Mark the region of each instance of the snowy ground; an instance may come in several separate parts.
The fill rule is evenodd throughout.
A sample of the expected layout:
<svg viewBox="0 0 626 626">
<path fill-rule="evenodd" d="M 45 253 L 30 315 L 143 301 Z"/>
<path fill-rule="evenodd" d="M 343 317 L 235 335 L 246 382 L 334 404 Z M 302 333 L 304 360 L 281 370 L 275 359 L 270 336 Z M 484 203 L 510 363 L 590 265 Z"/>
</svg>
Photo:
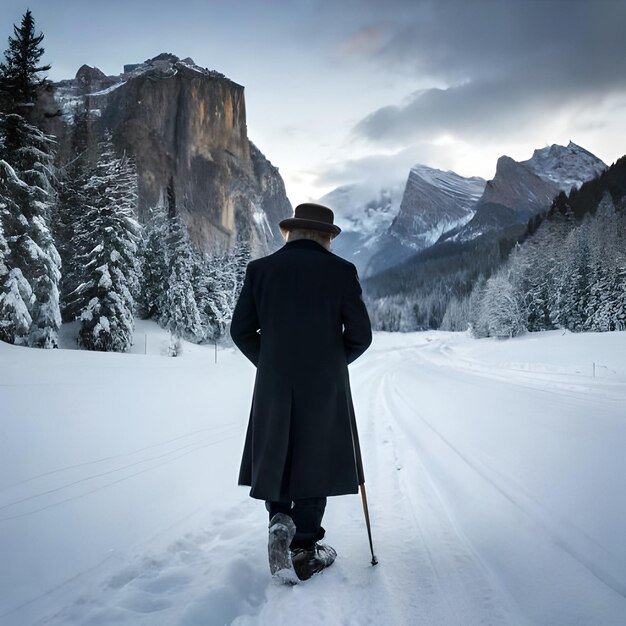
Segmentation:
<svg viewBox="0 0 626 626">
<path fill-rule="evenodd" d="M 624 489 L 626 437 L 626 333 L 584 334 L 553 332 L 506 341 L 479 340 L 452 333 L 376 334 L 372 348 L 350 370 L 361 434 L 378 566 L 371 568 L 359 495 L 330 499 L 325 520 L 328 541 L 340 554 L 334 566 L 316 578 L 290 589 L 271 582 L 266 561 L 266 512 L 236 482 L 255 369 L 232 349 L 220 349 L 216 365 L 213 347 L 188 346 L 182 358 L 164 358 L 168 338 L 151 323 L 140 323 L 134 355 L 97 354 L 71 350 L 40 351 L 0 345 L 0 624 L 138 625 L 365 624 L 594 624 L 626 624 L 626 503 Z M 70 327 L 62 345 L 72 348 Z"/>
</svg>

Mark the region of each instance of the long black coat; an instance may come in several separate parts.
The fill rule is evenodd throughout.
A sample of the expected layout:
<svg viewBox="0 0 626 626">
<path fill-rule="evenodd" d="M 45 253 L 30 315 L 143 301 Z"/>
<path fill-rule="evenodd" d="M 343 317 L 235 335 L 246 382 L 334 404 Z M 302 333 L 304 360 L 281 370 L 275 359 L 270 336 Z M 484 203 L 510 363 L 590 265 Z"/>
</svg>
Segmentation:
<svg viewBox="0 0 626 626">
<path fill-rule="evenodd" d="M 356 427 L 347 366 L 367 349 L 372 340 L 370 320 L 361 296 L 361 290 L 355 266 L 327 250 L 315 241 L 302 239 L 287 243 L 275 253 L 249 263 L 241 293 L 233 314 L 231 336 L 243 353 L 257 368 L 251 411 L 238 484 L 251 486 L 251 497 L 273 501 L 356 493 L 363 477 L 358 475 L 356 457 Z"/>
</svg>

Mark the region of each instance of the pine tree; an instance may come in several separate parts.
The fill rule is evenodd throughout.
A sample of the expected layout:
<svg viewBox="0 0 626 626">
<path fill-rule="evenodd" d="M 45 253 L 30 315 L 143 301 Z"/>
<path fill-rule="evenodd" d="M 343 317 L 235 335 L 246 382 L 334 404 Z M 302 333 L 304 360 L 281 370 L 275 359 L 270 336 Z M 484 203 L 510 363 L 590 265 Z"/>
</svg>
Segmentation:
<svg viewBox="0 0 626 626">
<path fill-rule="evenodd" d="M 201 304 L 200 308 L 207 338 L 216 340 L 224 336 L 231 318 L 242 286 L 247 264 L 250 259 L 250 247 L 246 241 L 238 241 L 232 252 L 227 254 L 213 257 L 206 257 L 204 261 L 203 276 L 198 276 L 198 300 Z"/>
<path fill-rule="evenodd" d="M 185 225 L 183 224 L 177 211 L 173 185 L 172 180 L 168 186 L 167 250 L 168 256 L 167 279 L 163 308 L 160 315 L 159 323 L 170 332 L 175 339 L 184 338 L 194 342 L 200 341 L 203 337 L 202 323 L 195 298 L 193 283 L 193 272 L 194 256 Z"/>
<path fill-rule="evenodd" d="M 40 45 L 44 37 L 43 32 L 35 36 L 35 23 L 31 11 L 27 10 L 23 16 L 20 27 L 13 26 L 15 37 L 9 37 L 9 47 L 5 52 L 5 62 L 0 63 L 0 100 L 3 110 L 13 111 L 17 109 L 21 110 L 31 107 L 37 96 L 37 90 L 47 82 L 46 78 L 39 79 L 38 73 L 50 70 L 50 65 L 38 66 L 39 61 L 44 52 L 44 48 Z"/>
<path fill-rule="evenodd" d="M 606 192 L 598 207 L 589 227 L 589 267 L 590 281 L 589 296 L 585 310 L 585 330 L 600 331 L 615 331 L 620 325 L 620 313 L 622 306 L 624 286 L 620 270 L 623 266 L 626 253 L 624 216 L 616 212 L 614 203 L 610 194 Z"/>
<path fill-rule="evenodd" d="M 8 256 L 14 282 L 20 284 L 19 292 L 23 294 L 29 292 L 29 297 L 24 302 L 28 309 L 30 325 L 26 332 L 21 332 L 13 336 L 13 342 L 38 347 L 57 347 L 57 331 L 61 322 L 60 318 L 57 287 L 60 276 L 60 261 L 44 216 L 41 214 L 43 189 L 29 185 L 19 178 L 15 171 L 6 161 L 0 160 L 0 202 L 4 203 L 3 217 L 3 227 L 8 245 Z M 26 281 L 28 288 L 22 285 L 22 281 Z"/>
<path fill-rule="evenodd" d="M 454 297 L 450 299 L 447 306 L 440 326 L 441 330 L 454 331 L 464 331 L 468 330 L 470 310 L 469 296 L 458 298 Z"/>
<path fill-rule="evenodd" d="M 79 286 L 75 295 L 85 303 L 80 316 L 79 340 L 82 346 L 92 350 L 125 352 L 132 346 L 134 326 L 134 308 L 138 270 L 136 257 L 140 228 L 135 218 L 136 193 L 132 181 L 132 166 L 124 159 L 116 158 L 110 134 L 106 133 L 102 142 L 100 158 L 85 186 L 85 196 L 90 202 L 85 206 L 84 219 L 92 233 L 91 248 L 83 260 L 88 280 Z"/>
<path fill-rule="evenodd" d="M 50 66 L 37 66 L 44 49 L 39 45 L 44 35 L 35 36 L 33 15 L 27 10 L 20 28 L 14 27 L 16 38 L 9 38 L 9 48 L 5 53 L 6 62 L 0 64 L 0 98 L 3 106 L 0 118 L 0 193 L 7 204 L 3 226 L 8 245 L 14 284 L 20 283 L 20 289 L 13 289 L 12 293 L 27 293 L 22 281 L 26 281 L 32 293 L 28 300 L 28 311 L 31 321 L 27 333 L 21 332 L 13 337 L 14 341 L 37 347 L 56 347 L 60 319 L 58 285 L 60 277 L 60 259 L 49 228 L 50 217 L 55 202 L 53 157 L 54 139 L 28 122 L 36 100 L 37 89 L 45 80 L 36 78 L 39 72 L 47 70 Z"/>
<path fill-rule="evenodd" d="M 147 223 L 144 228 L 144 235 L 141 242 L 139 255 L 141 267 L 140 275 L 141 279 L 138 302 L 138 314 L 145 319 L 159 319 L 164 307 L 165 287 L 167 279 L 168 258 L 167 251 L 167 219 L 165 209 L 161 201 L 155 206 L 149 210 Z"/>
<path fill-rule="evenodd" d="M 481 327 L 486 328 L 488 336 L 503 338 L 517 336 L 526 330 L 525 326 L 526 320 L 523 306 L 520 301 L 519 295 L 509 278 L 506 266 L 487 281 L 483 298 Z"/>
<path fill-rule="evenodd" d="M 196 251 L 192 272 L 192 278 L 195 298 L 201 320 L 204 340 L 217 340 L 220 335 L 220 325 L 218 321 L 221 317 L 221 312 L 224 308 L 225 300 L 222 293 L 217 289 L 217 285 L 212 272 L 211 260 L 208 254 L 202 254 Z"/>
<path fill-rule="evenodd" d="M 2 227 L 2 217 L 4 212 L 5 204 L 0 197 L 0 340 L 15 344 L 16 337 L 23 335 L 27 332 L 31 324 L 32 320 L 28 311 L 28 305 L 33 295 L 29 285 L 24 279 L 19 269 L 10 269 L 9 248 Z"/>
<path fill-rule="evenodd" d="M 489 333 L 488 328 L 485 322 L 484 309 L 484 303 L 486 288 L 486 278 L 481 274 L 475 283 L 469 298 L 469 310 L 470 330 L 475 338 L 487 337 Z"/>
<path fill-rule="evenodd" d="M 91 248 L 88 247 L 92 236 L 91 228 L 83 218 L 84 209 L 88 201 L 85 190 L 90 173 L 90 162 L 96 159 L 89 154 L 88 137 L 90 130 L 89 111 L 85 102 L 75 111 L 72 127 L 72 157 L 60 172 L 59 183 L 58 202 L 52 218 L 52 226 L 63 269 L 60 288 L 60 304 L 63 321 L 71 321 L 77 318 L 83 305 L 82 299 L 76 296 L 76 290 L 85 280 L 84 258 Z"/>
<path fill-rule="evenodd" d="M 574 332 L 579 332 L 585 330 L 585 326 L 589 301 L 591 295 L 592 277 L 590 266 L 590 248 L 589 244 L 590 224 L 590 216 L 585 216 L 583 223 L 571 231 L 566 243 L 571 255 L 571 264 L 566 279 L 567 289 L 565 293 L 566 299 L 566 313 L 564 317 L 565 327 Z"/>
</svg>

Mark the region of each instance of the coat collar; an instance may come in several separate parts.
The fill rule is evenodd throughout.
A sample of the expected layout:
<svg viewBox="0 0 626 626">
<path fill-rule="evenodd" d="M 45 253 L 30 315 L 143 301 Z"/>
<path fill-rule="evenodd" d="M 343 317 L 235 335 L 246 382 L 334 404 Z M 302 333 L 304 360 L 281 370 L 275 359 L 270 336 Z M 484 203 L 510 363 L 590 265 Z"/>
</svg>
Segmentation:
<svg viewBox="0 0 626 626">
<path fill-rule="evenodd" d="M 297 239 L 292 241 L 286 242 L 280 250 L 283 251 L 293 249 L 306 249 L 315 250 L 326 253 L 332 253 L 322 245 L 315 241 L 310 239 Z"/>
</svg>

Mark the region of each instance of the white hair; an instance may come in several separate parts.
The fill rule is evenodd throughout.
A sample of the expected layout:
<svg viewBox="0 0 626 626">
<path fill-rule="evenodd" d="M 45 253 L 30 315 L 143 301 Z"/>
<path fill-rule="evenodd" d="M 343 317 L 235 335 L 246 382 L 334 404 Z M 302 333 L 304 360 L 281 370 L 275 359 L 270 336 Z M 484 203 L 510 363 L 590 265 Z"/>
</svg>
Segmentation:
<svg viewBox="0 0 626 626">
<path fill-rule="evenodd" d="M 322 231 L 310 229 L 296 228 L 283 233 L 285 236 L 286 241 L 293 241 L 299 239 L 309 239 L 315 241 L 330 251 L 331 240 L 332 236 L 331 233 L 327 233 Z"/>
</svg>

